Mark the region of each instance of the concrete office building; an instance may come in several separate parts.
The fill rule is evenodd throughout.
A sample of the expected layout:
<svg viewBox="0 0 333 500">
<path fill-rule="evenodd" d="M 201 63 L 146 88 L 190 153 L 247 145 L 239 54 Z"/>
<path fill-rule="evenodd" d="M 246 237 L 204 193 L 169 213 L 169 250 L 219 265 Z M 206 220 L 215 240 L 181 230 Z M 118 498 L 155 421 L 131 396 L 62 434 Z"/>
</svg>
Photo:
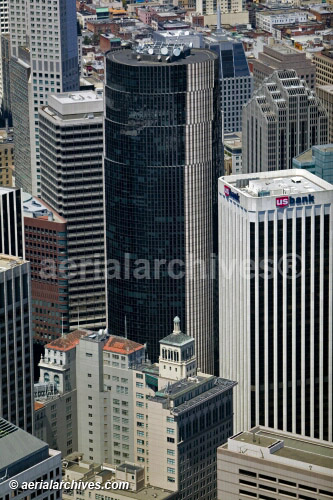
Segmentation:
<svg viewBox="0 0 333 500">
<path fill-rule="evenodd" d="M 316 82 L 317 86 L 320 85 L 333 85 L 333 52 L 330 50 L 324 50 L 320 53 L 318 53 L 313 56 L 313 61 L 316 66 Z"/>
<path fill-rule="evenodd" d="M 250 72 L 242 43 L 234 40 L 220 29 L 220 24 L 219 22 L 217 31 L 204 38 L 205 47 L 210 49 L 218 54 L 219 58 L 220 96 L 221 108 L 223 119 L 224 133 L 241 131 L 242 127 L 242 112 L 244 104 L 248 102 L 251 97 L 253 89 L 253 78 Z"/>
<path fill-rule="evenodd" d="M 49 482 L 52 480 L 55 482 L 60 482 L 62 478 L 61 469 L 61 456 L 60 452 L 50 449 L 47 444 L 21 429 L 1 418 L 0 419 L 0 446 L 1 450 L 0 459 L 0 498 L 5 499 L 12 498 L 14 495 L 17 500 L 24 500 L 27 495 L 27 491 L 20 488 L 13 490 L 10 486 L 10 481 L 16 480 L 20 486 L 23 482 L 42 481 Z M 47 489 L 38 489 L 33 490 L 29 489 L 29 494 L 37 500 L 41 499 L 54 500 L 61 499 L 61 490 Z"/>
<path fill-rule="evenodd" d="M 224 259 L 220 265 L 220 316 L 223 320 L 220 326 L 220 375 L 238 381 L 235 396 L 236 431 L 260 425 L 332 442 L 333 418 L 331 399 L 333 385 L 331 348 L 332 334 L 331 310 L 332 306 L 332 274 L 329 270 L 332 262 L 332 214 L 333 186 L 305 170 L 291 170 L 223 177 L 219 181 L 219 226 L 220 240 L 219 253 Z"/>
<path fill-rule="evenodd" d="M 21 257 L 25 255 L 24 249 L 23 226 L 21 192 L 19 189 L 0 186 L 0 253 Z"/>
<path fill-rule="evenodd" d="M 41 176 L 41 185 L 42 199 L 63 218 L 67 220 L 67 253 L 70 264 L 68 274 L 69 320 L 69 329 L 106 327 L 105 297 L 104 250 L 103 187 L 103 169 L 102 165 L 103 143 L 103 97 L 101 92 L 83 91 L 49 96 L 48 105 L 41 108 L 39 121 L 40 125 L 40 150 L 42 171 Z"/>
<path fill-rule="evenodd" d="M 78 449 L 77 406 L 76 373 L 76 347 L 80 339 L 91 332 L 83 330 L 77 330 L 53 341 L 45 346 L 45 354 L 41 358 L 38 365 L 40 372 L 39 382 L 34 385 L 35 405 L 35 435 L 50 445 L 54 449 L 59 449 L 64 457 Z"/>
<path fill-rule="evenodd" d="M 16 257 L 0 254 L 0 340 L 1 346 L 0 369 L 1 376 L 0 381 L 0 416 L 29 432 L 33 431 L 33 363 L 31 317 L 30 263 Z"/>
<path fill-rule="evenodd" d="M 277 70 L 263 82 L 259 89 L 255 91 L 249 102 L 244 106 L 242 135 L 243 139 L 243 173 L 264 172 L 268 171 L 292 168 L 292 158 L 305 151 L 315 144 L 326 144 L 328 136 L 328 119 L 327 114 L 318 97 L 299 78 L 295 70 Z"/>
<path fill-rule="evenodd" d="M 6 42 L 1 35 L 5 35 L 9 33 L 9 0 L 1 0 L 0 5 L 0 55 L 3 56 L 3 46 L 2 48 L 3 41 L 6 45 Z M 4 67 L 1 58 L 0 67 L 0 108 L 2 108 L 2 102 L 4 90 L 3 85 L 4 73 L 3 75 Z"/>
<path fill-rule="evenodd" d="M 306 57 L 306 53 L 292 48 L 281 43 L 277 43 L 270 46 L 264 45 L 263 51 L 258 53 L 258 59 L 253 59 L 253 67 L 254 89 L 256 90 L 260 87 L 264 80 L 264 79 L 268 77 L 276 70 L 292 69 L 296 71 L 297 75 L 301 80 L 305 80 L 307 86 L 311 89 L 315 90 L 316 78 L 316 66 Z"/>
<path fill-rule="evenodd" d="M 123 462 L 132 462 L 145 467 L 145 481 L 151 485 L 180 493 L 177 498 L 214 499 L 216 494 L 216 447 L 233 434 L 233 403 L 232 394 L 234 382 L 198 372 L 194 339 L 180 332 L 179 318 L 174 318 L 174 331 L 160 342 L 160 354 L 158 366 L 146 361 L 146 347 L 122 337 L 109 336 L 106 332 L 92 333 L 80 339 L 77 349 L 77 372 L 85 375 L 77 376 L 78 390 L 78 447 L 85 457 L 98 463 L 102 459 L 119 467 Z M 201 450 L 205 442 L 205 453 Z"/>
<path fill-rule="evenodd" d="M 325 145 L 320 145 L 314 146 L 310 149 L 293 159 L 293 168 L 298 168 L 305 169 L 310 172 L 324 180 L 332 184 L 333 184 L 333 144 L 327 144 Z"/>
<path fill-rule="evenodd" d="M 110 52 L 106 57 L 105 162 L 105 206 L 107 259 L 114 259 L 120 263 L 120 279 L 109 279 L 107 284 L 108 304 L 108 327 L 113 334 L 122 336 L 126 317 L 129 337 L 139 343 L 147 342 L 147 348 L 152 361 L 157 361 L 159 350 L 159 340 L 167 335 L 170 327 L 170 317 L 178 314 L 184 319 L 185 327 L 196 338 L 200 368 L 207 373 L 214 373 L 214 340 L 217 335 L 216 280 L 212 279 L 210 272 L 211 255 L 217 250 L 217 177 L 222 168 L 221 126 L 219 101 L 218 56 L 209 50 L 191 49 L 187 46 L 157 46 L 151 55 L 147 44 L 136 51 L 128 50 Z M 151 278 L 137 279 L 137 262 L 149 262 Z M 203 266 L 196 265 L 198 261 L 204 262 Z M 156 260 L 162 265 L 156 269 Z M 207 276 L 202 280 L 202 272 Z"/>
<path fill-rule="evenodd" d="M 23 0 L 10 0 L 11 50 L 13 68 L 11 77 L 13 121 L 15 134 L 15 143 L 19 152 L 27 148 L 26 140 L 29 136 L 29 149 L 26 153 L 28 163 L 20 153 L 16 158 L 17 186 L 36 196 L 41 194 L 41 175 L 39 133 L 39 118 L 38 111 L 39 107 L 47 105 L 49 94 L 79 90 L 79 78 L 76 10 L 75 5 L 71 0 L 48 0 L 42 6 L 38 0 L 32 0 L 27 3 Z M 24 88 L 24 93 L 28 95 L 24 110 L 24 120 L 20 123 L 21 99 L 15 98 L 20 88 Z M 24 128 L 24 135 L 20 131 L 19 127 Z M 26 49 L 23 57 L 22 47 Z"/>
<path fill-rule="evenodd" d="M 69 331 L 69 299 L 67 278 L 65 268 L 68 257 L 67 248 L 67 227 L 66 220 L 39 198 L 35 198 L 28 194 L 23 192 L 23 208 L 25 235 L 25 246 L 26 258 L 31 264 L 32 322 L 35 342 L 44 344 L 61 336 L 63 331 Z"/>
<path fill-rule="evenodd" d="M 328 142 L 333 144 L 333 84 L 329 85 L 316 85 L 316 93 L 323 105 L 328 115 Z"/>
<path fill-rule="evenodd" d="M 306 439 L 298 435 L 285 432 L 277 432 L 271 429 L 260 427 L 256 427 L 247 432 L 241 432 L 229 438 L 227 443 L 217 449 L 218 500 L 237 500 L 245 498 L 253 498 L 281 500 L 288 498 L 316 500 L 322 500 L 332 498 L 333 494 L 333 445 L 314 439 Z"/>
</svg>

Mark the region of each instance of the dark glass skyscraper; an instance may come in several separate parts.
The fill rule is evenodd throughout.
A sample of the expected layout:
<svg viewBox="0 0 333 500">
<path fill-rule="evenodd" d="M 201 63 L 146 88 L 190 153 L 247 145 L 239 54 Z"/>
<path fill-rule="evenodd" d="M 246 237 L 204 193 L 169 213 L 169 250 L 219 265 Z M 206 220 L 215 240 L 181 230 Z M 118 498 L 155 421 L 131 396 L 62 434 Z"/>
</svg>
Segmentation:
<svg viewBox="0 0 333 500">
<path fill-rule="evenodd" d="M 221 118 L 219 105 L 218 58 L 213 52 L 206 50 L 160 46 L 149 50 L 142 47 L 135 51 L 127 49 L 108 54 L 106 67 L 105 146 L 105 189 L 107 257 L 109 261 L 108 294 L 108 326 L 113 335 L 123 335 L 126 320 L 128 337 L 140 343 L 147 342 L 148 352 L 154 361 L 158 359 L 159 341 L 169 333 L 172 319 L 176 314 L 182 318 L 182 330 L 195 337 L 200 368 L 208 373 L 213 371 L 216 290 L 214 278 L 209 272 L 211 255 L 217 251 L 217 179 L 222 167 Z M 118 262 L 120 267 L 119 274 L 113 271 Z"/>
</svg>

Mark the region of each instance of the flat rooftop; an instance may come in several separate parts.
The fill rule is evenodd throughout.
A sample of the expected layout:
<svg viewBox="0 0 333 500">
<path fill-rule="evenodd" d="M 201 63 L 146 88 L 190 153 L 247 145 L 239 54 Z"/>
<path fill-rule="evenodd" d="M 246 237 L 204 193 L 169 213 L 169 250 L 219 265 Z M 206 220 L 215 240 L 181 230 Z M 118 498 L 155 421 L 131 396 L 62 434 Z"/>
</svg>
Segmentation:
<svg viewBox="0 0 333 500">
<path fill-rule="evenodd" d="M 104 103 L 103 96 L 103 92 L 100 90 L 96 91 L 90 90 L 80 90 L 80 91 L 55 94 L 51 94 L 48 98 L 48 105 L 43 107 L 42 110 L 47 114 L 51 116 L 56 120 L 61 119 L 66 120 L 83 119 L 81 118 L 89 119 L 95 116 L 99 117 L 102 116 Z"/>
<path fill-rule="evenodd" d="M 3 477 L 7 472 L 9 477 L 17 474 L 37 464 L 49 457 L 49 448 L 47 444 L 23 430 L 10 423 L 4 419 L 0 417 L 0 447 L 1 451 L 0 456 L 0 477 Z M 16 465 L 15 469 L 11 473 L 11 466 Z"/>
<path fill-rule="evenodd" d="M 16 191 L 17 188 L 13 188 L 0 186 L 0 196 L 3 196 L 1 195 L 6 194 L 10 192 Z"/>
<path fill-rule="evenodd" d="M 220 448 L 252 456 L 251 451 L 255 453 L 255 450 L 260 448 L 263 452 L 262 459 L 283 463 L 284 458 L 290 466 L 290 461 L 295 461 L 295 467 L 299 467 L 300 463 L 307 464 L 302 467 L 308 468 L 308 465 L 317 466 L 321 469 L 316 472 L 332 474 L 333 466 L 333 445 L 316 439 L 306 438 L 291 433 L 275 431 L 267 428 L 257 427 L 248 432 L 242 432 L 230 438 L 227 443 Z M 259 458 L 261 454 L 257 453 L 255 456 Z M 312 472 L 316 471 L 314 466 Z"/>
<path fill-rule="evenodd" d="M 0 271 L 5 271 L 21 265 L 25 263 L 26 263 L 26 261 L 19 257 L 7 255 L 5 254 L 0 254 Z"/>
<path fill-rule="evenodd" d="M 54 222 L 65 223 L 65 219 L 52 209 L 42 200 L 34 197 L 28 193 L 22 192 L 23 205 L 23 209 L 24 217 L 39 218 L 44 218 L 47 220 Z"/>
<path fill-rule="evenodd" d="M 333 191 L 333 185 L 305 170 L 297 168 L 277 171 L 225 176 L 220 179 L 232 188 L 245 195 L 252 198 L 259 198 L 265 196 L 269 196 L 290 195 L 314 193 L 329 191 Z"/>
</svg>

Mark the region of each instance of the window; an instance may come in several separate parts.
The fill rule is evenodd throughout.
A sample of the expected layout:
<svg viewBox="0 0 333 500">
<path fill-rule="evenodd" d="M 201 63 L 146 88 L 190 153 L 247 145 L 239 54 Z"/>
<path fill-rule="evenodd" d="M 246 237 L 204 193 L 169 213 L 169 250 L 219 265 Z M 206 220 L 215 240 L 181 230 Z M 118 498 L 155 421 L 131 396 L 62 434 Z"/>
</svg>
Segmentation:
<svg viewBox="0 0 333 500">
<path fill-rule="evenodd" d="M 167 422 L 172 423 L 174 422 L 174 418 L 169 416 L 167 416 L 167 420 L 166 418 Z"/>
<path fill-rule="evenodd" d="M 167 454 L 173 456 L 175 455 L 175 450 L 169 449 L 167 449 Z"/>
<path fill-rule="evenodd" d="M 167 434 L 174 434 L 175 430 L 172 428 L 167 428 Z"/>
<path fill-rule="evenodd" d="M 136 382 L 136 387 L 141 388 L 145 387 L 144 386 L 143 383 L 139 382 Z"/>
<path fill-rule="evenodd" d="M 175 459 L 167 458 L 167 463 L 173 465 L 175 465 Z"/>
<path fill-rule="evenodd" d="M 168 476 L 167 479 L 168 482 L 174 483 L 175 482 L 175 478 L 170 476 Z"/>
<path fill-rule="evenodd" d="M 172 474 L 176 473 L 175 472 L 175 469 L 173 468 L 167 467 L 167 473 Z"/>
</svg>

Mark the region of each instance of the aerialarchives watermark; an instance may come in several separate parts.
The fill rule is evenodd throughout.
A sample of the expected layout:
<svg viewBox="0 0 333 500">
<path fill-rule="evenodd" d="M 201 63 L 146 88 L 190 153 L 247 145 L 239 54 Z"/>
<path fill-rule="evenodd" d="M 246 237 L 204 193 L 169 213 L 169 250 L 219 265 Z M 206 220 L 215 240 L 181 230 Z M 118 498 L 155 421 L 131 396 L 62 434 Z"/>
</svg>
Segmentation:
<svg viewBox="0 0 333 500">
<path fill-rule="evenodd" d="M 24 491 L 29 490 L 29 491 L 40 490 L 80 490 L 82 491 L 87 489 L 92 490 L 129 490 L 129 482 L 125 481 L 107 481 L 104 483 L 90 481 L 90 482 L 71 480 L 73 481 L 57 481 L 51 480 L 50 482 L 44 481 L 39 481 L 23 482 L 20 484 L 17 480 L 13 479 L 14 480 L 9 481 L 9 485 L 10 489 L 15 490 L 19 489 Z"/>
<path fill-rule="evenodd" d="M 218 258 L 216 254 L 212 254 L 206 259 L 200 259 L 192 254 L 188 255 L 186 260 L 174 259 L 167 261 L 167 259 L 132 259 L 130 253 L 125 253 L 123 261 L 112 259 L 105 261 L 99 258 L 93 259 L 69 259 L 58 262 L 52 259 L 46 259 L 42 261 L 39 273 L 41 280 L 59 279 L 69 280 L 73 279 L 80 280 L 108 279 L 125 280 L 156 280 L 168 278 L 177 280 L 186 278 L 190 280 L 199 279 L 234 279 L 236 275 L 243 279 L 249 279 L 257 277 L 264 279 L 271 279 L 278 274 L 287 279 L 294 279 L 300 277 L 303 271 L 302 258 L 298 254 L 289 253 L 277 259 L 269 259 L 255 260 L 247 259 L 241 260 L 233 258 L 232 259 Z"/>
</svg>

